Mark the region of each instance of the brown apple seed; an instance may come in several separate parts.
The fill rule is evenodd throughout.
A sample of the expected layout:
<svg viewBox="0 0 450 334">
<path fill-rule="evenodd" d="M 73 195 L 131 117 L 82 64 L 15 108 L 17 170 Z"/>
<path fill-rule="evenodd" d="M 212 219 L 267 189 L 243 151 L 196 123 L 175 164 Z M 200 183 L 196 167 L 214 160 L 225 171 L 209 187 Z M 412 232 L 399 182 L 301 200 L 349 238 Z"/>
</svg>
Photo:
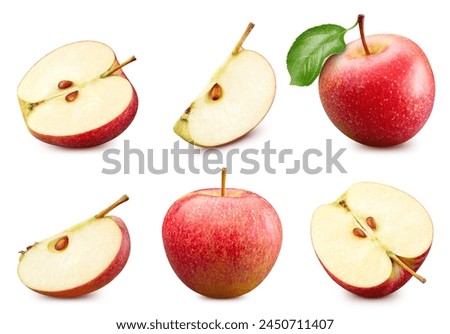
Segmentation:
<svg viewBox="0 0 450 334">
<path fill-rule="evenodd" d="M 68 236 L 65 236 L 61 238 L 56 242 L 54 247 L 56 251 L 61 251 L 67 248 L 68 244 L 69 244 L 69 240 Z"/>
<path fill-rule="evenodd" d="M 210 98 L 214 101 L 216 101 L 221 98 L 222 94 L 222 90 L 221 86 L 217 83 L 215 83 L 213 87 L 211 89 L 209 93 Z"/>
<path fill-rule="evenodd" d="M 72 102 L 77 98 L 78 94 L 78 90 L 77 90 L 75 91 L 74 91 L 66 95 L 65 100 L 68 102 Z"/>
<path fill-rule="evenodd" d="M 369 227 L 373 230 L 377 229 L 376 228 L 376 223 L 374 218 L 370 216 L 366 218 L 366 222 Z"/>
<path fill-rule="evenodd" d="M 358 237 L 362 238 L 366 238 L 366 234 L 362 229 L 358 228 L 354 228 L 353 230 L 353 234 Z"/>
<path fill-rule="evenodd" d="M 74 82 L 66 80 L 63 80 L 58 83 L 58 88 L 61 89 L 66 89 L 72 86 Z"/>
</svg>

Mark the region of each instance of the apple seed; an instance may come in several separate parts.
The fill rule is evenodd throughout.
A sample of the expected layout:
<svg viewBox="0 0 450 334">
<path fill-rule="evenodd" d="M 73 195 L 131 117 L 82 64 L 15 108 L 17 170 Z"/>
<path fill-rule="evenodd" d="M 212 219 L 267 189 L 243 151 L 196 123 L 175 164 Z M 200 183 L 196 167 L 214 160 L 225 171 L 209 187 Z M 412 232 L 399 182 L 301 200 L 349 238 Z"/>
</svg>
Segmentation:
<svg viewBox="0 0 450 334">
<path fill-rule="evenodd" d="M 234 48 L 232 52 L 232 55 L 236 55 L 241 51 L 243 43 L 250 33 L 254 27 L 255 25 L 254 23 L 250 22 L 247 27 L 245 31 L 239 41 Z"/>
<path fill-rule="evenodd" d="M 221 98 L 222 94 L 222 90 L 221 86 L 217 83 L 216 82 L 209 92 L 209 97 L 214 101 L 216 101 Z"/>
<path fill-rule="evenodd" d="M 374 218 L 370 216 L 366 218 L 366 222 L 369 227 L 373 230 L 376 230 L 376 223 Z"/>
<path fill-rule="evenodd" d="M 66 95 L 65 100 L 68 102 L 72 102 L 77 98 L 78 94 L 78 90 L 77 90 L 75 91 L 74 91 Z"/>
<path fill-rule="evenodd" d="M 61 89 L 66 89 L 72 86 L 74 82 L 66 80 L 63 80 L 58 83 L 58 88 Z"/>
<path fill-rule="evenodd" d="M 54 247 L 56 251 L 61 251 L 67 248 L 68 244 L 69 244 L 69 240 L 68 236 L 65 236 L 61 238 L 56 242 Z"/>
<path fill-rule="evenodd" d="M 362 229 L 358 228 L 354 228 L 353 230 L 353 234 L 358 237 L 362 238 L 366 238 L 366 234 Z"/>
</svg>

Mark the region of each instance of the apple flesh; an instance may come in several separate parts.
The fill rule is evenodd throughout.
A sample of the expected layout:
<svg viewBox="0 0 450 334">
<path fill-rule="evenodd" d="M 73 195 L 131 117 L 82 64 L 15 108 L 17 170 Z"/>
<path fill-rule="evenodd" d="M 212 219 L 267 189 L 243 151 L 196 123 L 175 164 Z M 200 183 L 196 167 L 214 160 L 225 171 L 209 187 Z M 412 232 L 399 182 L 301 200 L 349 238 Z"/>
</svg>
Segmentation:
<svg viewBox="0 0 450 334">
<path fill-rule="evenodd" d="M 231 298 L 240 296 L 247 293 L 257 287 L 266 277 L 272 269 L 280 251 L 282 240 L 282 229 L 280 220 L 274 208 L 260 196 L 247 190 L 228 188 L 223 196 L 221 188 L 198 190 L 190 193 L 177 200 L 169 209 L 164 219 L 162 230 L 162 234 L 165 251 L 170 264 L 177 275 L 184 284 L 194 291 L 202 295 L 213 298 Z"/>
<path fill-rule="evenodd" d="M 433 107 L 435 95 L 435 82 L 431 66 L 425 54 L 417 44 L 403 36 L 388 34 L 381 34 L 365 37 L 366 42 L 370 51 L 370 55 L 366 54 L 361 40 L 354 41 L 348 44 L 345 51 L 341 54 L 329 57 L 323 66 L 319 79 L 319 94 L 324 109 L 330 119 L 339 130 L 352 139 L 362 144 L 377 147 L 386 147 L 400 144 L 412 138 L 422 129 L 429 117 Z"/>
<path fill-rule="evenodd" d="M 111 282 L 122 270 L 126 264 L 130 253 L 130 238 L 127 227 L 121 219 L 115 216 L 105 216 L 111 209 L 128 199 L 126 195 L 118 201 L 100 213 L 89 219 L 49 238 L 43 240 L 30 246 L 26 250 L 21 252 L 18 269 L 19 278 L 28 288 L 42 294 L 55 297 L 76 297 L 87 294 L 101 288 Z"/>
<path fill-rule="evenodd" d="M 20 82 L 17 91 L 21 111 L 28 129 L 37 138 L 47 143 L 64 147 L 81 148 L 99 145 L 111 140 L 123 132 L 133 120 L 137 111 L 138 103 L 138 97 L 133 87 L 121 68 L 136 58 L 133 57 L 123 64 L 119 64 L 115 54 L 110 47 L 102 43 L 94 41 L 80 41 L 59 48 L 51 52 L 41 59 L 31 68 Z"/>
<path fill-rule="evenodd" d="M 401 190 L 382 184 L 367 182 L 353 184 L 336 202 L 321 206 L 314 212 L 311 225 L 311 237 L 314 249 L 318 258 L 326 271 L 334 281 L 349 291 L 364 297 L 373 298 L 385 296 L 399 289 L 413 276 L 424 283 L 425 279 L 416 272 L 424 261 L 430 249 L 433 238 L 433 227 L 431 219 L 424 207 L 415 199 Z"/>
<path fill-rule="evenodd" d="M 188 142 L 199 146 L 208 147 L 219 146 L 234 141 L 248 133 L 258 125 L 268 112 L 274 99 L 276 87 L 275 74 L 269 62 L 260 54 L 254 51 L 242 49 L 241 45 L 254 26 L 250 24 L 244 35 L 224 63 L 209 80 L 204 89 L 190 105 L 175 124 L 174 131 L 182 138 Z"/>
</svg>

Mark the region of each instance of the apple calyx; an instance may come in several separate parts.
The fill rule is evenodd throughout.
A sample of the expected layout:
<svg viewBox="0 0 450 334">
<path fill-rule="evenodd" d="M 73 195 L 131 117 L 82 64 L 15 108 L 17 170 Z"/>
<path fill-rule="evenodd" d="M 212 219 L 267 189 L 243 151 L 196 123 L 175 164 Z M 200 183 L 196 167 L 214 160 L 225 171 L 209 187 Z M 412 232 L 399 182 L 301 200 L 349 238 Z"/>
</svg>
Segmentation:
<svg viewBox="0 0 450 334">
<path fill-rule="evenodd" d="M 129 197 L 125 194 L 116 201 L 100 212 L 93 217 L 97 219 L 101 218 L 104 218 L 108 213 L 121 204 L 129 200 Z"/>
<path fill-rule="evenodd" d="M 366 217 L 365 222 L 369 229 L 365 227 L 355 215 L 344 200 L 340 200 L 337 204 L 347 210 L 352 216 L 355 221 L 359 226 L 353 229 L 352 232 L 356 237 L 362 238 L 366 238 L 368 237 L 381 248 L 385 250 L 389 258 L 412 276 L 419 280 L 421 283 L 425 283 L 426 279 L 422 276 L 418 274 L 413 270 L 393 252 L 386 247 L 376 236 L 374 233 L 376 229 L 376 221 L 374 217 L 370 216 Z"/>
<path fill-rule="evenodd" d="M 357 20 L 359 28 L 361 40 L 363 45 L 364 50 L 367 56 L 371 55 L 371 53 L 366 42 L 364 31 L 364 21 L 365 15 L 363 14 L 359 14 L 358 16 L 358 20 Z"/>
<path fill-rule="evenodd" d="M 39 243 L 36 242 L 32 245 L 27 246 L 25 250 L 22 250 L 17 253 L 20 253 L 21 254 L 19 260 L 20 261 L 26 252 Z"/>
</svg>

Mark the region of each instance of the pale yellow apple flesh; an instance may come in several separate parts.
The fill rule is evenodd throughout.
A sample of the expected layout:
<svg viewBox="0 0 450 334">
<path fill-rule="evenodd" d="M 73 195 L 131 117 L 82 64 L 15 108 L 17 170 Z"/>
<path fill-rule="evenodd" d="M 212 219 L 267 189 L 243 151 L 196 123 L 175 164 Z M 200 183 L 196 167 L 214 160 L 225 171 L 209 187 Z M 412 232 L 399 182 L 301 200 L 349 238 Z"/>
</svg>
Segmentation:
<svg viewBox="0 0 450 334">
<path fill-rule="evenodd" d="M 321 206 L 314 213 L 311 225 L 311 237 L 316 254 L 324 267 L 334 278 L 350 287 L 362 289 L 380 286 L 391 279 L 396 280 L 396 270 L 406 270 L 411 267 L 409 273 L 414 275 L 421 281 L 425 281 L 422 277 L 414 272 L 414 268 L 418 268 L 429 250 L 433 239 L 433 227 L 431 219 L 424 207 L 416 200 L 404 192 L 392 187 L 376 183 L 365 182 L 355 184 L 335 202 Z"/>
<path fill-rule="evenodd" d="M 121 246 L 122 234 L 120 229 L 112 218 L 103 218 L 96 221 L 87 221 L 81 225 L 44 240 L 31 247 L 22 258 L 18 270 L 19 277 L 26 286 L 34 290 L 50 292 L 71 289 L 82 285 L 94 279 L 109 266 L 116 256 Z M 62 250 L 55 250 L 55 244 L 63 237 L 68 237 L 68 247 Z"/>
<path fill-rule="evenodd" d="M 112 48 L 102 43 L 94 41 L 82 41 L 66 45 L 53 51 L 44 57 L 33 66 L 24 77 L 18 86 L 17 93 L 23 116 L 27 125 L 31 132 L 40 136 L 73 136 L 97 129 L 114 120 L 130 106 L 134 104 L 135 94 L 134 89 L 121 70 L 106 76 L 102 75 L 110 69 L 119 66 Z"/>
<path fill-rule="evenodd" d="M 185 140 L 199 146 L 209 147 L 222 145 L 238 139 L 256 127 L 269 111 L 274 99 L 276 87 L 276 81 L 273 69 L 267 60 L 260 54 L 254 51 L 242 49 L 240 46 L 252 28 L 248 28 L 244 36 L 224 63 L 211 78 L 205 88 L 191 104 L 176 123 L 173 130 Z"/>
</svg>

